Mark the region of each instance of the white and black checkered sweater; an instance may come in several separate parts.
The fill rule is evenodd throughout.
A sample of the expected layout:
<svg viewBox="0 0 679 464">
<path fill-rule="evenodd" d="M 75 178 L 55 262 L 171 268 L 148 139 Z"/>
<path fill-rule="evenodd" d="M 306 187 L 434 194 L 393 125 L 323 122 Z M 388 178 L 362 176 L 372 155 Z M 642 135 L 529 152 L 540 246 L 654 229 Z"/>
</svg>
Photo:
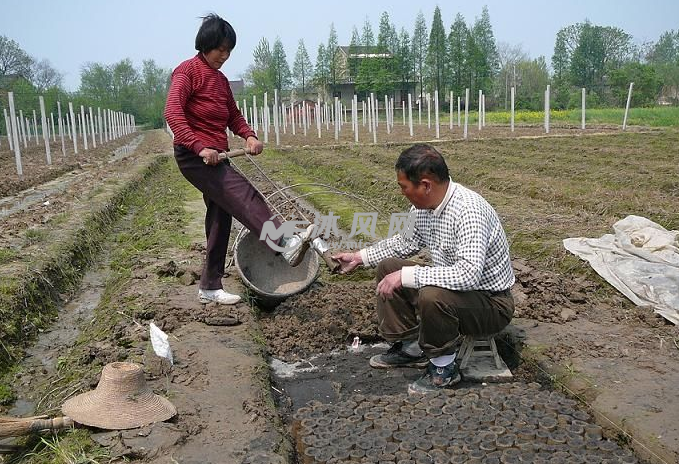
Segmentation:
<svg viewBox="0 0 679 464">
<path fill-rule="evenodd" d="M 433 266 L 415 266 L 414 275 L 416 287 L 435 286 L 458 291 L 483 290 L 496 292 L 508 289 L 514 284 L 515 279 L 511 264 L 507 239 L 499 219 L 495 210 L 481 195 L 459 184 L 451 182 L 448 188 L 453 190 L 448 202 L 437 211 L 411 208 L 417 215 L 415 230 L 410 241 L 398 233 L 364 250 L 368 260 L 365 265 L 374 266 L 384 258 L 397 256 L 403 258 L 410 257 L 426 246 L 430 251 Z"/>
</svg>

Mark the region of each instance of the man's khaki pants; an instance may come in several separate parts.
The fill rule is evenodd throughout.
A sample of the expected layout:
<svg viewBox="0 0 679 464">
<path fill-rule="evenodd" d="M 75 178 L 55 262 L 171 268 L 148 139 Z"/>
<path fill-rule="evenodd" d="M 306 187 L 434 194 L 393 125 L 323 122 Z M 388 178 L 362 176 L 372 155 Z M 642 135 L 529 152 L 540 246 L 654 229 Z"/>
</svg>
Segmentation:
<svg viewBox="0 0 679 464">
<path fill-rule="evenodd" d="M 459 346 L 464 335 L 490 335 L 498 332 L 508 325 L 514 312 L 514 301 L 509 290 L 503 292 L 473 291 L 455 291 L 433 286 L 427 286 L 419 289 L 401 288 L 395 291 L 392 297 L 388 299 L 378 295 L 377 300 L 378 326 L 381 336 L 389 342 L 417 340 L 426 357 L 432 358 L 455 353 Z M 411 266 L 417 264 L 411 261 L 395 258 L 386 258 L 377 265 L 377 282 L 381 281 L 385 276 L 406 266 Z"/>
</svg>

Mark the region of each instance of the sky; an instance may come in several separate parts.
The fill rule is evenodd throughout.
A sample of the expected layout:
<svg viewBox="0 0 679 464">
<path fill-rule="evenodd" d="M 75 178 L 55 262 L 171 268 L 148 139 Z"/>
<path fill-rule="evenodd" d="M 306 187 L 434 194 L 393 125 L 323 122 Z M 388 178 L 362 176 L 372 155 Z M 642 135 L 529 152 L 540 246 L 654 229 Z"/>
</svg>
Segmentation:
<svg viewBox="0 0 679 464">
<path fill-rule="evenodd" d="M 376 38 L 381 14 L 386 10 L 397 31 L 404 27 L 412 35 L 417 14 L 421 10 L 430 28 L 435 6 L 439 6 L 447 34 L 457 13 L 461 13 L 469 26 L 481 15 L 482 7 L 487 5 L 496 41 L 520 46 L 533 58 L 543 55 L 550 63 L 556 34 L 563 27 L 587 20 L 597 25 L 618 27 L 633 36 L 635 42 L 656 41 L 663 32 L 679 28 L 679 0 L 488 0 L 479 2 L 412 0 L 344 0 L 337 2 L 302 0 L 216 1 L 194 0 L 61 0 L 0 0 L 0 34 L 16 41 L 23 50 L 36 59 L 48 59 L 54 68 L 63 74 L 65 88 L 70 91 L 78 90 L 82 65 L 92 62 L 108 65 L 129 57 L 140 71 L 143 59 L 153 59 L 157 65 L 169 70 L 195 54 L 194 43 L 201 16 L 213 12 L 230 22 L 237 33 L 237 46 L 222 70 L 231 80 L 240 78 L 251 62 L 253 50 L 264 36 L 272 46 L 277 36 L 281 39 L 291 68 L 301 38 L 314 63 L 318 44 L 327 43 L 330 25 L 334 24 L 340 45 L 349 45 L 353 26 L 361 30 L 366 18 L 370 21 Z"/>
</svg>

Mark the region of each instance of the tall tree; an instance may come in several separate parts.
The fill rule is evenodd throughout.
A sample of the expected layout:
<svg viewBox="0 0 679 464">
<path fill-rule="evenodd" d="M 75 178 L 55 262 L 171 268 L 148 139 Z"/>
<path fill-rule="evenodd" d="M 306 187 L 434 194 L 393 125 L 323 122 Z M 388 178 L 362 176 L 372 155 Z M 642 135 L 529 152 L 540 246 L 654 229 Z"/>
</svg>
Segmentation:
<svg viewBox="0 0 679 464">
<path fill-rule="evenodd" d="M 361 44 L 365 47 L 373 47 L 375 44 L 375 40 L 373 30 L 370 22 L 368 17 L 366 16 L 362 30 L 361 40 Z"/>
<path fill-rule="evenodd" d="M 327 87 L 329 80 L 328 81 L 329 70 L 328 59 L 328 55 L 326 51 L 325 45 L 321 43 L 318 47 L 317 52 L 316 64 L 314 71 L 314 78 L 315 84 L 319 90 L 323 90 Z"/>
<path fill-rule="evenodd" d="M 377 42 L 377 46 L 387 49 L 392 52 L 394 51 L 393 47 L 394 43 L 394 36 L 395 34 L 394 27 L 391 23 L 388 13 L 386 11 L 381 14 Z"/>
<path fill-rule="evenodd" d="M 427 39 L 427 27 L 425 18 L 421 10 L 416 18 L 412 40 L 412 54 L 414 74 L 419 84 L 420 92 L 420 99 L 422 99 L 423 91 L 423 85 L 425 65 L 427 48 L 428 48 Z"/>
<path fill-rule="evenodd" d="M 331 23 L 329 35 L 326 50 L 329 69 L 329 76 L 330 84 L 332 87 L 332 91 L 334 92 L 338 77 L 338 40 L 336 31 L 333 23 Z"/>
<path fill-rule="evenodd" d="M 293 72 L 292 70 L 295 85 L 302 90 L 302 94 L 305 94 L 306 90 L 306 86 L 312 73 L 312 64 L 305 46 L 303 39 L 300 39 L 293 66 Z"/>
<path fill-rule="evenodd" d="M 441 93 L 445 93 L 446 83 L 445 84 L 447 53 L 447 43 L 445 31 L 439 7 L 436 6 L 434 12 L 429 38 L 426 58 L 427 72 L 429 84 L 431 90 L 437 90 Z"/>
<path fill-rule="evenodd" d="M 17 75 L 29 80 L 31 79 L 31 71 L 33 60 L 24 50 L 20 48 L 19 44 L 13 40 L 5 36 L 0 36 L 0 76 L 9 75 Z"/>
<path fill-rule="evenodd" d="M 292 78 L 285 51 L 281 40 L 278 36 L 274 42 L 272 53 L 272 73 L 274 77 L 273 86 L 274 89 L 285 90 L 289 88 L 292 82 Z"/>
<path fill-rule="evenodd" d="M 516 108 L 536 111 L 543 109 L 543 93 L 549 81 L 549 75 L 545 59 L 542 56 L 534 60 L 520 60 L 516 62 L 516 81 L 517 79 L 515 102 Z"/>
<path fill-rule="evenodd" d="M 571 66 L 571 83 L 579 87 L 584 87 L 592 89 L 604 99 L 606 88 L 606 77 L 612 71 L 619 68 L 629 55 L 631 47 L 631 36 L 618 28 L 597 26 L 586 21 L 581 27 L 577 45 L 574 50 L 570 60 Z"/>
<path fill-rule="evenodd" d="M 471 52 L 471 67 L 473 72 L 474 86 L 474 94 L 479 89 L 483 90 L 486 94 L 492 95 L 492 87 L 493 81 L 498 69 L 498 60 L 497 49 L 487 7 L 483 6 L 481 18 L 477 18 L 471 30 L 474 45 Z"/>
<path fill-rule="evenodd" d="M 457 95 L 461 95 L 464 91 L 469 82 L 469 69 L 467 60 L 468 52 L 468 43 L 469 31 L 462 15 L 458 12 L 452 25 L 448 36 L 449 62 L 452 89 Z"/>
<path fill-rule="evenodd" d="M 655 69 L 656 73 L 663 85 L 663 94 L 668 98 L 673 100 L 675 104 L 679 104 L 679 30 L 675 31 L 667 31 L 662 34 L 657 42 L 651 47 L 647 56 L 647 60 Z"/>
<path fill-rule="evenodd" d="M 353 25 L 352 31 L 352 35 L 350 43 L 348 50 L 347 67 L 347 77 L 354 79 L 357 76 L 358 72 L 359 59 L 356 55 L 358 54 L 359 48 L 361 45 L 361 38 L 357 28 Z"/>
<path fill-rule="evenodd" d="M 255 93 L 262 93 L 274 87 L 275 77 L 273 71 L 273 54 L 269 43 L 267 39 L 262 37 L 253 52 L 253 62 L 248 68 L 245 74 L 244 78 L 251 85 L 252 89 Z"/>
<path fill-rule="evenodd" d="M 397 74 L 400 81 L 402 94 L 404 94 L 410 91 L 410 83 L 412 80 L 413 69 L 412 58 L 412 51 L 410 38 L 409 34 L 405 28 L 402 28 L 399 37 L 399 45 L 395 55 Z"/>
<path fill-rule="evenodd" d="M 95 62 L 88 62 L 81 68 L 80 85 L 78 92 L 81 95 L 111 109 L 120 109 L 117 107 L 111 107 L 111 103 L 115 101 L 113 94 L 114 90 L 113 75 L 111 67 Z"/>
<path fill-rule="evenodd" d="M 113 84 L 113 95 L 119 102 L 121 111 L 128 113 L 135 113 L 139 105 L 138 93 L 140 80 L 139 73 L 134 67 L 131 59 L 127 58 L 114 64 L 112 68 Z"/>
<path fill-rule="evenodd" d="M 151 59 L 143 61 L 142 65 L 140 89 L 143 97 L 139 110 L 143 120 L 148 122 L 154 127 L 162 127 L 163 123 L 163 110 L 166 99 L 171 71 L 160 67 Z"/>
</svg>

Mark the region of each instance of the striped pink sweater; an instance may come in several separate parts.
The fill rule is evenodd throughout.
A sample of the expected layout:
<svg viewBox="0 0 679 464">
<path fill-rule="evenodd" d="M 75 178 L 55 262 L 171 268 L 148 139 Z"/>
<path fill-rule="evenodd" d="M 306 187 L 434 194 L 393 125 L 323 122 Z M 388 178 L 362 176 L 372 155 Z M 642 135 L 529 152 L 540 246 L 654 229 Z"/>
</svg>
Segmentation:
<svg viewBox="0 0 679 464">
<path fill-rule="evenodd" d="M 183 62 L 173 71 L 165 109 L 164 115 L 174 135 L 174 144 L 184 146 L 197 154 L 205 147 L 228 151 L 227 126 L 233 133 L 245 138 L 255 135 L 237 107 L 227 79 L 220 71 L 210 68 L 200 52 L 192 58 Z"/>
</svg>

